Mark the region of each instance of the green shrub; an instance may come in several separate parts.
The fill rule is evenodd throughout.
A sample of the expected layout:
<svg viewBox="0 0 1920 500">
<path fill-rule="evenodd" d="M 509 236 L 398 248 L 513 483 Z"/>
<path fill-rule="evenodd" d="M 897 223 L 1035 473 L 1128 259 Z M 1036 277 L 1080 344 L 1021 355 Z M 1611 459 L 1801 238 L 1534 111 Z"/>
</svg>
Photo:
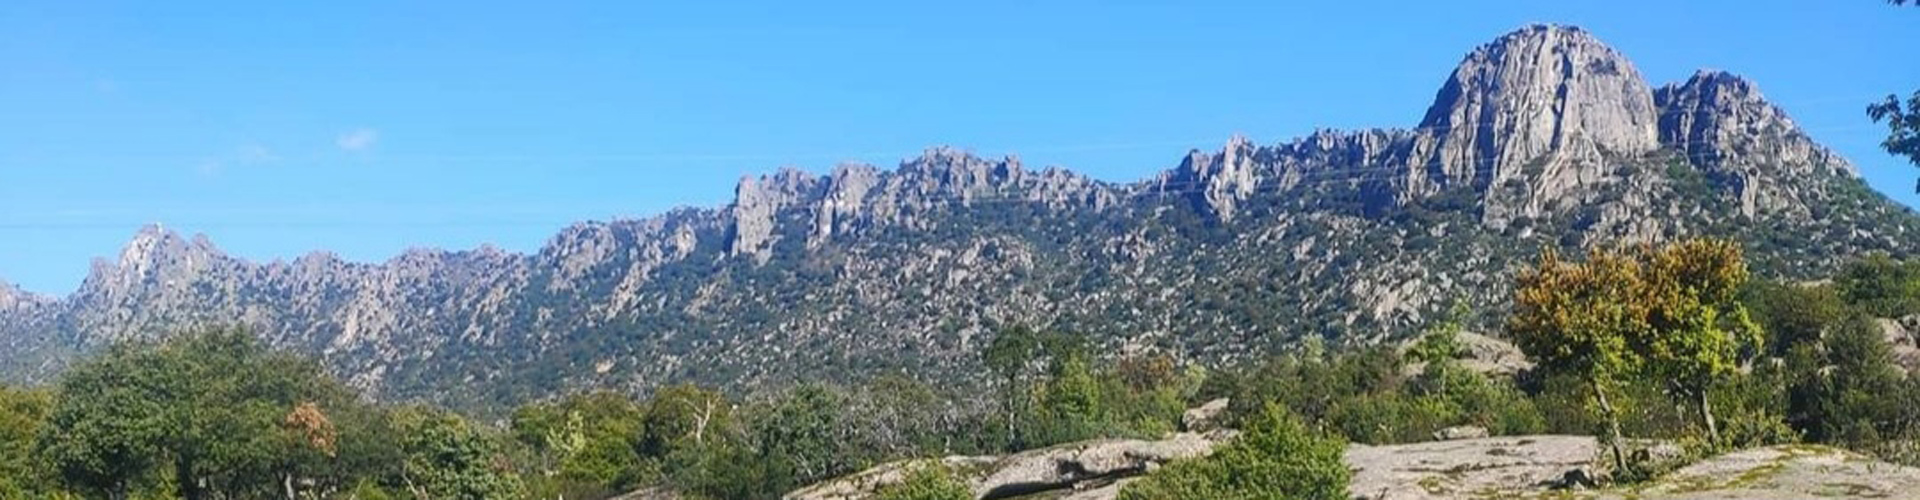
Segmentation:
<svg viewBox="0 0 1920 500">
<path fill-rule="evenodd" d="M 966 484 L 957 479 L 944 467 L 934 464 L 919 468 L 908 475 L 904 482 L 883 488 L 878 493 L 875 500 L 971 500 L 974 496 Z"/>
<path fill-rule="evenodd" d="M 1837 291 L 1846 302 L 1859 307 L 1876 316 L 1883 317 L 1899 317 L 1920 312 L 1920 261 L 1904 262 L 1889 257 L 1883 254 L 1876 254 L 1848 265 L 1835 280 Z"/>
<path fill-rule="evenodd" d="M 1339 438 L 1309 429 L 1297 416 L 1277 405 L 1269 404 L 1245 428 L 1241 437 L 1217 450 L 1208 457 L 1176 462 L 1123 488 L 1119 496 L 1121 500 L 1152 500 L 1202 498 L 1227 500 L 1289 498 L 1307 500 L 1347 499 L 1347 487 L 1352 475 L 1343 461 L 1345 445 Z"/>
</svg>

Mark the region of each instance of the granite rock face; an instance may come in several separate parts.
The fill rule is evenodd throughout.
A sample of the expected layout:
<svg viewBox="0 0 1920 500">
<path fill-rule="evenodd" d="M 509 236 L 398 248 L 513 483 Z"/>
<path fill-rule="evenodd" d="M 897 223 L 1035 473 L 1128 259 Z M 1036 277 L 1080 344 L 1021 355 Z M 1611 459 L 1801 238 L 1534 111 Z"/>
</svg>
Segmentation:
<svg viewBox="0 0 1920 500">
<path fill-rule="evenodd" d="M 205 325 L 246 325 L 274 345 L 319 356 L 332 371 L 379 397 L 501 404 L 586 386 L 641 392 L 665 383 L 693 381 L 739 388 L 900 368 L 956 381 L 978 375 L 978 350 L 998 327 L 1021 325 L 1089 333 L 1104 352 L 1160 352 L 1209 363 L 1259 357 L 1310 335 L 1354 344 L 1401 340 L 1457 301 L 1480 313 L 1467 327 L 1489 332 L 1509 295 L 1513 268 L 1548 248 L 1574 252 L 1587 245 L 1709 234 L 1741 240 L 1762 276 L 1817 277 L 1863 252 L 1920 253 L 1920 216 L 1867 188 L 1845 161 L 1812 141 L 1745 79 L 1713 71 L 1654 90 L 1622 55 L 1576 27 L 1528 26 L 1471 51 L 1450 75 L 1418 127 L 1329 131 L 1269 144 L 1235 136 L 1218 150 L 1169 155 L 1167 171 L 1135 182 L 1106 182 L 1057 167 L 1029 168 L 1018 157 L 984 157 L 954 148 L 933 148 L 892 168 L 842 163 L 823 174 L 793 169 L 743 179 L 727 207 L 677 209 L 650 218 L 576 223 L 533 252 L 413 250 L 383 262 L 352 262 L 321 252 L 289 261 L 251 262 L 224 254 L 204 236 L 183 236 L 156 226 L 140 230 L 116 258 L 100 260 L 78 292 L 51 299 L 0 286 L 0 378 L 45 381 L 76 356 L 122 338 L 154 338 Z"/>
<path fill-rule="evenodd" d="M 1421 123 L 1412 155 L 1415 161 L 1401 198 L 1432 194 L 1449 187 L 1468 186 L 1494 194 L 1511 181 L 1522 189 L 1509 196 L 1489 196 L 1486 217 L 1497 224 L 1518 216 L 1534 217 L 1583 202 L 1588 187 L 1612 177 L 1605 160 L 1608 156 L 1644 154 L 1659 148 L 1657 129 L 1659 113 L 1647 83 L 1628 60 L 1580 28 L 1538 24 L 1513 32 L 1470 53 L 1451 76 Z"/>
</svg>

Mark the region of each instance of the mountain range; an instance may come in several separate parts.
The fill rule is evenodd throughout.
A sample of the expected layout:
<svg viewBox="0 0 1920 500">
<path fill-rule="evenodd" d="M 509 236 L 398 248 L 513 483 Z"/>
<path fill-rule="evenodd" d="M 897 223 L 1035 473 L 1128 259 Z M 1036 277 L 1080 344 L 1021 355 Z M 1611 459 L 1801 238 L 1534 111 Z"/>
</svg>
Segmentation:
<svg viewBox="0 0 1920 500">
<path fill-rule="evenodd" d="M 324 252 L 265 264 L 228 256 L 204 236 L 184 236 L 155 225 L 140 230 L 115 259 L 98 260 L 78 291 L 64 297 L 38 296 L 0 282 L 0 378 L 43 382 L 83 354 L 120 339 L 151 339 L 203 325 L 244 325 L 276 346 L 315 355 L 331 370 L 377 397 L 468 404 L 515 402 L 586 386 L 638 391 L 681 380 L 751 388 L 805 378 L 846 378 L 904 370 L 930 379 L 974 377 L 977 351 L 1000 328 L 1019 325 L 1081 333 L 1107 353 L 1158 352 L 1210 363 L 1228 363 L 1286 348 L 1309 336 L 1355 345 L 1401 337 L 1462 304 L 1482 326 L 1503 315 L 1513 271 L 1541 252 L 1708 234 L 1740 240 L 1760 275 L 1785 280 L 1815 278 L 1868 251 L 1907 255 L 1920 249 L 1920 216 L 1867 187 L 1847 161 L 1810 139 L 1750 81 L 1726 72 L 1702 71 L 1683 82 L 1652 86 L 1625 57 L 1577 27 L 1535 24 L 1473 49 L 1447 79 L 1415 128 L 1321 132 L 1269 145 L 1235 136 L 1217 151 L 1190 151 L 1158 175 L 1132 182 L 1107 182 L 1058 168 L 1030 169 L 1016 157 L 986 158 L 953 148 L 934 148 L 891 169 L 847 163 L 822 176 L 792 169 L 743 179 L 727 207 L 678 209 L 643 219 L 583 222 L 564 229 L 536 252 L 412 250 L 382 263 L 350 262 Z"/>
</svg>

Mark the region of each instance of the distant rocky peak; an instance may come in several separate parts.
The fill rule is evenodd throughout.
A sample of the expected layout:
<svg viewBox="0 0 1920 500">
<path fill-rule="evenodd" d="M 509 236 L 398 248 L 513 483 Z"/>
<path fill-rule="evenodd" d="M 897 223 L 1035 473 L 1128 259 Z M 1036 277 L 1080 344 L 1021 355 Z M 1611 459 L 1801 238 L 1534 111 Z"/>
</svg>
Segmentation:
<svg viewBox="0 0 1920 500">
<path fill-rule="evenodd" d="M 1736 196 L 1742 214 L 1750 216 L 1775 211 L 1806 212 L 1811 203 L 1819 203 L 1804 192 L 1808 179 L 1837 175 L 1854 178 L 1858 175 L 1853 166 L 1806 135 L 1783 110 L 1766 100 L 1756 85 L 1738 75 L 1716 70 L 1701 70 L 1682 84 L 1669 84 L 1655 91 L 1655 100 L 1660 110 L 1659 135 L 1662 145 L 1685 154 L 1688 163 L 1702 169 Z"/>
<path fill-rule="evenodd" d="M 101 295 L 121 297 L 144 294 L 152 291 L 185 287 L 196 279 L 206 276 L 213 269 L 230 264 L 231 259 L 224 254 L 204 235 L 197 234 L 190 240 L 159 224 L 143 226 L 123 248 L 117 260 L 95 259 L 92 270 L 81 286 L 79 295 Z"/>
<path fill-rule="evenodd" d="M 126 270 L 137 271 L 151 269 L 155 267 L 181 263 L 191 263 L 194 259 L 206 260 L 221 257 L 221 253 L 205 234 L 196 234 L 190 240 L 158 223 L 142 227 L 122 250 L 118 264 Z"/>
<path fill-rule="evenodd" d="M 1636 68 L 1623 56 L 1580 28 L 1554 25 L 1533 25 L 1517 30 L 1472 51 L 1452 74 L 1419 126 L 1431 139 L 1430 161 L 1444 186 L 1470 179 L 1478 187 L 1518 176 L 1521 166 L 1544 159 L 1561 165 L 1572 159 L 1589 159 L 1603 152 L 1633 154 L 1657 149 L 1657 115 L 1652 92 Z"/>
<path fill-rule="evenodd" d="M 0 280 L 0 311 L 18 311 L 51 303 L 53 299 L 28 292 L 4 280 Z"/>
<path fill-rule="evenodd" d="M 1781 140 L 1807 144 L 1812 143 L 1785 112 L 1765 99 L 1756 85 L 1738 75 L 1716 70 L 1700 70 L 1684 83 L 1666 85 L 1655 91 L 1655 100 L 1661 112 L 1660 137 L 1662 143 L 1695 156 L 1696 163 L 1713 163 L 1726 160 L 1725 155 L 1738 154 L 1729 142 L 1741 139 Z"/>
<path fill-rule="evenodd" d="M 900 166 L 900 171 L 908 180 L 919 182 L 918 190 L 929 193 L 947 193 L 956 197 L 955 201 L 964 203 L 979 195 L 995 190 L 1022 179 L 1024 170 L 1018 157 L 1009 156 L 996 160 L 984 158 L 963 150 L 950 147 L 938 147 L 926 150 L 919 158 L 906 161 Z"/>
<path fill-rule="evenodd" d="M 1233 219 L 1241 201 L 1253 195 L 1261 179 L 1255 159 L 1258 150 L 1251 140 L 1242 135 L 1235 134 L 1220 152 L 1211 154 L 1196 150 L 1191 151 L 1176 169 L 1162 177 L 1158 187 L 1162 192 L 1182 194 L 1196 202 L 1203 209 L 1222 220 Z"/>
</svg>

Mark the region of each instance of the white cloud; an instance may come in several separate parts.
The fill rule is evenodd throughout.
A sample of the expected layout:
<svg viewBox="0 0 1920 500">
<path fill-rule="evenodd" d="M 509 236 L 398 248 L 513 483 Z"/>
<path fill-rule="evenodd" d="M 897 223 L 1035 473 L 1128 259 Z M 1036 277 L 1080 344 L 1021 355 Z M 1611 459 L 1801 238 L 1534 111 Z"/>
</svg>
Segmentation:
<svg viewBox="0 0 1920 500">
<path fill-rule="evenodd" d="M 260 144 L 248 144 L 242 146 L 234 152 L 233 157 L 236 162 L 246 164 L 254 164 L 271 163 L 279 161 L 280 157 L 270 149 Z"/>
<path fill-rule="evenodd" d="M 247 166 L 271 164 L 282 160 L 273 150 L 261 144 L 255 143 L 249 143 L 240 146 L 227 153 L 204 159 L 195 165 L 195 171 L 204 176 L 210 176 L 218 174 L 230 166 Z"/>
<path fill-rule="evenodd" d="M 342 134 L 336 140 L 337 146 L 344 151 L 353 152 L 363 152 L 373 147 L 379 138 L 377 129 L 361 127 Z"/>
</svg>

